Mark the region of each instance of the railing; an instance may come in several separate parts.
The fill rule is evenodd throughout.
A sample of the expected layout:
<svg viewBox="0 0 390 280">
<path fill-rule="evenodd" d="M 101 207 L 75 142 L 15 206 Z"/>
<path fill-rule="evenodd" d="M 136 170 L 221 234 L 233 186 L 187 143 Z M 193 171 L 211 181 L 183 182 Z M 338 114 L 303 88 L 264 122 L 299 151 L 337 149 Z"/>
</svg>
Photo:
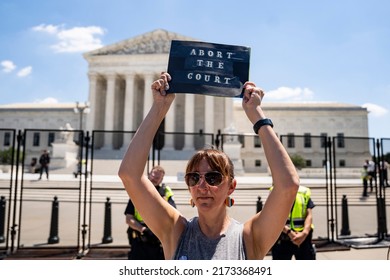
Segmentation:
<svg viewBox="0 0 390 280">
<path fill-rule="evenodd" d="M 64 130 L 40 130 L 28 129 L 22 132 L 9 129 L 1 129 L 0 132 L 7 132 L 12 137 L 8 147 L 12 152 L 9 171 L 0 174 L 0 251 L 5 256 L 10 256 L 23 249 L 45 250 L 50 249 L 66 250 L 76 258 L 83 258 L 91 250 L 101 248 L 126 248 L 128 244 L 124 213 L 128 197 L 117 175 L 119 164 L 126 149 L 124 139 L 131 139 L 135 132 L 121 131 L 93 131 L 91 135 L 82 131 L 71 131 L 73 139 L 70 143 L 62 141 L 64 150 L 55 142 L 57 137 L 67 135 Z M 301 175 L 301 182 L 306 183 L 312 188 L 313 198 L 316 208 L 314 214 L 316 238 L 326 243 L 344 242 L 361 237 L 373 237 L 373 244 L 388 239 L 387 227 L 388 207 L 386 203 L 386 179 L 383 172 L 373 179 L 373 191 L 368 199 L 361 199 L 360 195 L 362 187 L 359 173 L 363 164 L 362 160 L 372 156 L 378 171 L 390 154 L 390 139 L 354 138 L 345 137 L 341 140 L 336 137 L 311 136 L 310 140 L 305 136 L 295 136 L 292 144 L 290 134 L 279 137 L 290 155 L 300 155 L 310 167 L 303 167 L 298 171 Z M 207 146 L 221 149 L 227 152 L 233 147 L 230 143 L 239 144 L 240 161 L 236 162 L 243 174 L 236 174 L 240 185 L 235 192 L 239 198 L 232 215 L 239 219 L 257 212 L 259 197 L 262 202 L 266 201 L 271 180 L 264 153 L 254 134 L 211 134 L 200 131 L 193 133 L 176 133 L 160 132 L 156 137 L 151 151 L 147 171 L 153 165 L 162 164 L 167 166 L 166 180 L 173 187 L 178 206 L 186 215 L 193 215 L 187 203 L 189 199 L 187 190 L 181 178 L 186 160 L 196 150 Z M 38 157 L 41 150 L 46 149 L 53 151 L 54 146 L 63 154 L 51 154 L 53 163 L 50 169 L 49 180 L 38 180 L 39 174 L 29 168 L 31 159 Z M 177 154 L 178 159 L 167 159 L 164 150 L 167 137 L 174 138 L 178 141 L 168 153 Z M 38 132 L 49 137 L 48 145 L 34 147 Z M 183 140 L 190 136 L 195 150 L 185 152 Z M 108 149 L 101 145 L 105 137 L 113 140 L 114 150 Z M 68 147 L 72 147 L 72 153 L 69 157 Z"/>
</svg>

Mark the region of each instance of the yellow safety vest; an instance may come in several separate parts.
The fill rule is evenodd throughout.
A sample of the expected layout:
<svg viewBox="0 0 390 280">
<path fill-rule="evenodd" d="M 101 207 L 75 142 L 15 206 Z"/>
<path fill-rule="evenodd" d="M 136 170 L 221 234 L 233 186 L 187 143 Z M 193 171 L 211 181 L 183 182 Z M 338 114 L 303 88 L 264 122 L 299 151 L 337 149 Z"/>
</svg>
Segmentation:
<svg viewBox="0 0 390 280">
<path fill-rule="evenodd" d="M 298 190 L 294 204 L 287 221 L 286 224 L 289 224 L 291 229 L 298 232 L 302 231 L 304 228 L 305 219 L 307 215 L 307 208 L 309 200 L 311 195 L 311 191 L 308 187 L 300 186 Z"/>
<path fill-rule="evenodd" d="M 289 214 L 289 216 L 286 222 L 290 227 L 293 230 L 297 232 L 303 231 L 305 219 L 307 215 L 307 208 L 309 200 L 311 196 L 311 190 L 308 188 L 303 186 L 299 186 L 299 187 L 294 203 L 293 207 Z M 314 228 L 314 226 L 312 223 L 311 227 Z M 272 187 L 269 189 L 271 190 L 274 188 Z"/>
<path fill-rule="evenodd" d="M 163 185 L 162 188 L 164 188 L 164 194 L 163 198 L 167 201 L 173 196 L 173 193 L 170 187 L 168 186 Z M 138 222 L 143 223 L 143 219 L 137 210 L 138 209 L 134 209 L 134 217 Z"/>
</svg>

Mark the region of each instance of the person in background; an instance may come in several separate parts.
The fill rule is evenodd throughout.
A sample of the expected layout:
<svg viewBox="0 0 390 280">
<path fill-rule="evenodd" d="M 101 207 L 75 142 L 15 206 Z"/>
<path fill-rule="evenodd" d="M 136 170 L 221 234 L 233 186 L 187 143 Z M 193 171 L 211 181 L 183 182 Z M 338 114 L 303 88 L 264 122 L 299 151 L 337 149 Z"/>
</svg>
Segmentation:
<svg viewBox="0 0 390 280">
<path fill-rule="evenodd" d="M 380 178 L 381 186 L 387 187 L 389 186 L 388 179 L 388 171 L 389 165 L 387 161 L 380 161 L 379 164 L 379 174 Z"/>
<path fill-rule="evenodd" d="M 30 173 L 35 173 L 38 171 L 36 170 L 37 164 L 37 157 L 36 159 L 35 157 L 31 159 L 30 166 Z"/>
<path fill-rule="evenodd" d="M 42 178 L 43 171 L 45 171 L 46 175 L 46 178 L 49 179 L 49 170 L 50 158 L 49 154 L 47 150 L 44 150 L 39 159 L 40 169 L 40 173 L 39 180 L 43 179 Z"/>
<path fill-rule="evenodd" d="M 285 225 L 277 241 L 272 248 L 272 260 L 291 260 L 294 255 L 296 260 L 316 260 L 316 252 L 312 242 L 313 226 L 312 210 L 315 206 L 311 199 L 311 190 L 305 186 L 300 186 L 297 193 L 295 201 Z"/>
<path fill-rule="evenodd" d="M 366 165 L 367 165 L 367 169 L 369 177 L 369 180 L 370 192 L 373 192 L 373 180 L 377 179 L 376 178 L 376 169 L 374 161 L 370 160 L 366 160 L 365 166 Z"/>
<path fill-rule="evenodd" d="M 370 176 L 368 172 L 368 168 L 367 164 L 364 164 L 361 173 L 362 182 L 363 186 L 363 190 L 362 197 L 368 197 L 368 192 L 367 194 L 368 186 L 368 181 L 369 181 L 371 176 Z"/>
<path fill-rule="evenodd" d="M 155 236 L 145 223 L 139 213 L 135 208 L 131 200 L 129 200 L 125 212 L 126 218 L 126 222 L 128 226 L 128 237 L 131 248 L 128 255 L 128 260 L 161 260 L 165 258 L 160 240 Z M 160 166 L 155 166 L 149 173 L 148 177 L 162 198 L 169 203 L 172 207 L 176 208 L 176 206 L 171 188 L 162 183 L 166 171 Z"/>
<path fill-rule="evenodd" d="M 229 216 L 227 208 L 234 204 L 234 200 L 230 197 L 236 188 L 237 182 L 234 175 L 234 166 L 226 153 L 216 149 L 202 149 L 195 153 L 187 164 L 185 177 L 185 181 L 191 196 L 190 205 L 197 208 L 198 216 L 188 220 L 175 208 L 170 205 L 161 197 L 156 189 L 144 174 L 144 170 L 155 135 L 161 123 L 165 117 L 176 96 L 174 93 L 166 94 L 171 76 L 167 73 L 162 73 L 159 79 L 152 83 L 153 102 L 148 113 L 137 130 L 125 154 L 119 169 L 118 174 L 130 198 L 148 226 L 156 235 L 162 243 L 166 259 L 185 260 L 203 260 L 218 259 L 222 260 L 255 259 L 263 259 L 277 239 L 284 225 L 295 198 L 299 185 L 299 179 L 296 169 L 281 142 L 273 129 L 272 121 L 267 118 L 261 107 L 261 102 L 264 95 L 264 91 L 251 82 L 246 82 L 243 86 L 242 106 L 255 132 L 260 138 L 271 171 L 274 184 L 274 188 L 260 213 L 255 214 L 244 223 L 240 223 Z"/>
<path fill-rule="evenodd" d="M 76 179 L 80 174 L 80 176 L 83 175 L 83 172 L 85 169 L 86 160 L 84 159 L 80 160 L 82 159 L 78 158 L 77 163 L 75 168 L 75 172 L 74 170 L 73 174 Z"/>
</svg>

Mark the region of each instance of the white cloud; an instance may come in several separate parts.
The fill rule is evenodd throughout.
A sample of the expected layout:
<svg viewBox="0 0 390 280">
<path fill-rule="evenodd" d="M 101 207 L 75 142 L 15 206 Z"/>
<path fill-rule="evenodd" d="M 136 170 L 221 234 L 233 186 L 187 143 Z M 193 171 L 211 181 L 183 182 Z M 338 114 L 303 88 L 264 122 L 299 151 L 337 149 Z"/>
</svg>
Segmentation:
<svg viewBox="0 0 390 280">
<path fill-rule="evenodd" d="M 385 108 L 375 104 L 370 103 L 366 103 L 362 105 L 362 107 L 367 108 L 371 116 L 376 117 L 381 117 L 387 115 L 389 111 Z"/>
<path fill-rule="evenodd" d="M 2 68 L 3 72 L 4 72 L 8 73 L 13 71 L 16 67 L 16 66 L 12 61 L 8 60 L 5 60 L 1 62 L 1 65 L 3 69 Z"/>
<path fill-rule="evenodd" d="M 51 34 L 56 34 L 58 31 L 59 26 L 49 25 L 41 24 L 41 25 L 33 27 L 32 29 L 35 31 L 40 32 L 45 32 Z"/>
<path fill-rule="evenodd" d="M 32 67 L 30 66 L 26 67 L 25 67 L 19 71 L 18 70 L 17 76 L 21 77 L 25 77 L 31 74 L 32 70 Z"/>
<path fill-rule="evenodd" d="M 39 26 L 33 27 L 33 30 L 37 32 L 44 32 L 53 35 L 57 38 L 58 42 L 50 47 L 56 52 L 63 53 L 83 52 L 93 50 L 102 47 L 103 45 L 100 38 L 97 37 L 105 34 L 105 32 L 103 28 L 96 26 L 80 27 L 76 27 L 68 29 L 65 29 L 63 25 L 59 26 L 40 24 Z"/>
<path fill-rule="evenodd" d="M 50 97 L 48 97 L 42 100 L 37 100 L 33 103 L 49 104 L 54 104 L 58 103 L 58 100 L 56 98 Z"/>
<path fill-rule="evenodd" d="M 313 99 L 314 94 L 310 89 L 306 88 L 302 88 L 298 87 L 294 88 L 284 87 L 280 87 L 277 89 L 266 92 L 266 98 L 270 100 L 294 101 L 307 101 Z"/>
</svg>

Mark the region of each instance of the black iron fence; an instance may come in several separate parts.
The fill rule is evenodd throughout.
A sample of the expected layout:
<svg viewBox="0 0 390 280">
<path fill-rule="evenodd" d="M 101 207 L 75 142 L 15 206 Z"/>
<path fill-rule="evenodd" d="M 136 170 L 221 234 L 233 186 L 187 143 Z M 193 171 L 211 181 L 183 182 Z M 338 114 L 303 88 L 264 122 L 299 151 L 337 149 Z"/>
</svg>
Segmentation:
<svg viewBox="0 0 390 280">
<path fill-rule="evenodd" d="M 128 197 L 117 175 L 120 162 L 135 131 L 110 131 L 96 130 L 91 133 L 75 130 L 43 130 L 27 129 L 23 132 L 10 129 L 0 129 L 0 134 L 7 135 L 7 144 L 2 151 L 8 151 L 7 160 L 3 160 L 0 182 L 0 249 L 4 256 L 11 256 L 22 249 L 46 250 L 55 249 L 67 250 L 75 258 L 85 257 L 94 249 L 128 247 L 124 212 Z M 314 238 L 323 244 L 338 242 L 356 242 L 357 238 L 372 238 L 369 242 L 377 244 L 388 239 L 387 226 L 389 214 L 386 199 L 387 174 L 380 172 L 390 157 L 390 139 L 383 139 L 343 137 L 281 135 L 280 139 L 295 163 L 303 183 L 312 188 L 312 197 L 316 206 L 314 214 L 315 233 Z M 262 203 L 266 201 L 272 181 L 270 171 L 258 137 L 253 134 L 223 134 L 219 131 L 216 135 L 200 131 L 193 133 L 174 133 L 160 132 L 156 135 L 145 172 L 153 165 L 162 164 L 166 170 L 166 179 L 173 189 L 179 210 L 188 217 L 196 214 L 188 204 L 189 196 L 182 177 L 186 161 L 196 150 L 206 146 L 222 149 L 230 155 L 235 165 L 239 186 L 235 192 L 237 197 L 235 206 L 229 210 L 232 216 L 239 220 L 250 216 L 260 210 Z M 363 186 L 361 176 L 364 161 L 369 159 L 375 163 L 375 175 L 372 179 L 372 191 L 367 198 L 362 197 Z M 49 150 L 51 158 L 48 180 L 40 171 L 39 157 L 43 149 Z"/>
</svg>

